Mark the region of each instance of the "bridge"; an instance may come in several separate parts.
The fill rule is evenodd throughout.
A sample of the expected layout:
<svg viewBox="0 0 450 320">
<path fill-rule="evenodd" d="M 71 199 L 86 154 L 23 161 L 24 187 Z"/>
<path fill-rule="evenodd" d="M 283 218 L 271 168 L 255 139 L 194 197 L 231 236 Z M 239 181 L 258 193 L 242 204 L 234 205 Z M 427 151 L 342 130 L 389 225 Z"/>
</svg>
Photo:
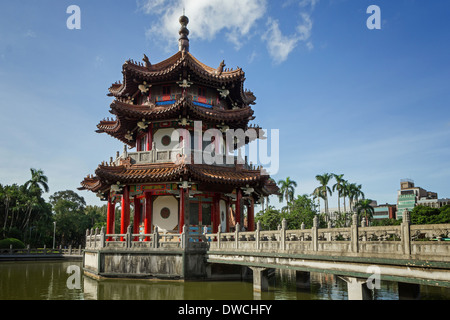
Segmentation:
<svg viewBox="0 0 450 320">
<path fill-rule="evenodd" d="M 255 232 L 240 231 L 240 226 L 236 225 L 236 231 L 227 233 L 207 233 L 207 229 L 200 237 L 194 237 L 184 230 L 183 234 L 161 234 L 157 232 L 148 235 L 132 234 L 130 227 L 127 234 L 119 235 L 107 235 L 103 232 L 87 232 L 87 243 L 85 251 L 85 272 L 99 276 L 149 276 L 166 278 L 171 277 L 187 279 L 195 278 L 214 279 L 214 270 L 226 270 L 222 266 L 248 267 L 252 270 L 253 283 L 255 292 L 268 290 L 268 274 L 271 269 L 287 269 L 296 271 L 298 286 L 308 287 L 310 272 L 334 274 L 347 282 L 349 299 L 364 299 L 368 297 L 372 288 L 382 280 L 399 282 L 399 292 L 411 288 L 416 290 L 420 284 L 450 287 L 450 241 L 445 240 L 450 234 L 450 224 L 428 225 L 410 225 L 409 213 L 405 212 L 403 223 L 397 226 L 366 227 L 364 221 L 359 225 L 358 216 L 354 214 L 351 226 L 343 228 L 319 228 L 316 216 L 312 229 L 287 230 L 285 220 L 277 230 L 263 231 L 258 223 Z"/>
</svg>

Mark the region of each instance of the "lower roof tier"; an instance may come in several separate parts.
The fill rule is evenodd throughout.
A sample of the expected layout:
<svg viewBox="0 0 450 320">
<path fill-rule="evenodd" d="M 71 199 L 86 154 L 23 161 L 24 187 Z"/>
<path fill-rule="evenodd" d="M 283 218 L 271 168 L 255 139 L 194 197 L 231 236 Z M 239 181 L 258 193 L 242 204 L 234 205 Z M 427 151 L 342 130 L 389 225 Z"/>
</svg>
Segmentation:
<svg viewBox="0 0 450 320">
<path fill-rule="evenodd" d="M 139 123 L 147 124 L 156 121 L 165 121 L 175 119 L 187 118 L 192 121 L 194 120 L 217 125 L 225 124 L 232 128 L 241 128 L 245 130 L 249 128 L 248 123 L 254 119 L 254 112 L 250 106 L 233 110 L 223 110 L 196 105 L 191 96 L 179 96 L 168 104 L 163 106 L 145 105 L 133 105 L 122 101 L 116 100 L 112 103 L 110 112 L 116 116 L 116 120 L 107 120 L 101 121 L 97 126 L 97 133 L 106 133 L 132 147 L 135 147 L 136 139 L 129 139 L 125 138 L 131 133 L 132 134 L 139 130 Z"/>
<path fill-rule="evenodd" d="M 95 176 L 88 176 L 82 181 L 80 190 L 88 190 L 97 193 L 103 194 L 109 192 L 113 185 L 149 184 L 153 183 L 190 181 L 192 183 L 197 183 L 212 186 L 234 188 L 241 187 L 254 188 L 255 192 L 262 196 L 266 196 L 278 193 L 278 188 L 275 182 L 265 173 L 263 169 L 253 170 L 248 170 L 239 166 L 235 167 L 224 167 L 209 165 L 203 165 L 179 163 L 166 163 L 162 164 L 131 165 L 127 164 L 116 166 L 111 166 L 103 164 L 99 166 L 95 172 Z"/>
</svg>

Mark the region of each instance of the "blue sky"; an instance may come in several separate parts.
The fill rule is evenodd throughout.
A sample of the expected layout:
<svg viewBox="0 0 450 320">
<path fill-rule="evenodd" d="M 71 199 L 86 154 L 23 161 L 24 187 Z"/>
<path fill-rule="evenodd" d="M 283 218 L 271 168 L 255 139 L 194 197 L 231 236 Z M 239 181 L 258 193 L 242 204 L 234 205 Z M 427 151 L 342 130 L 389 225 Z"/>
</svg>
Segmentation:
<svg viewBox="0 0 450 320">
<path fill-rule="evenodd" d="M 280 171 L 274 178 L 278 180 L 289 176 L 298 182 L 297 194 L 311 193 L 318 184 L 314 175 L 330 172 L 341 174 L 348 180 L 362 185 L 365 196 L 381 203 L 395 203 L 400 179 L 411 178 L 419 186 L 438 193 L 440 198 L 450 197 L 450 80 L 450 28 L 448 21 L 450 2 L 441 0 L 428 1 L 400 0 L 284 0 L 280 1 L 258 0 L 156 0 L 152 1 L 60 0 L 20 1 L 4 0 L 0 5 L 0 184 L 23 183 L 30 177 L 30 167 L 42 169 L 49 178 L 51 193 L 68 189 L 75 190 L 86 175 L 93 173 L 98 164 L 123 149 L 122 145 L 108 136 L 95 133 L 97 123 L 108 115 L 111 98 L 106 96 L 108 87 L 122 78 L 121 66 L 129 58 L 140 61 L 145 53 L 154 64 L 177 52 L 178 20 L 184 6 L 189 19 L 191 53 L 206 64 L 215 67 L 224 59 L 228 67 L 242 67 L 246 73 L 246 87 L 254 92 L 257 98 L 255 123 L 266 129 L 280 129 Z M 367 9 L 373 3 L 381 8 L 382 30 L 370 30 L 366 27 Z M 69 30 L 66 25 L 68 6 L 73 4 L 81 7 L 81 30 Z M 79 192 L 91 204 L 101 204 L 95 196 L 87 192 Z M 338 206 L 334 196 L 330 201 L 330 207 Z M 278 200 L 274 199 L 270 202 L 278 206 Z"/>
</svg>

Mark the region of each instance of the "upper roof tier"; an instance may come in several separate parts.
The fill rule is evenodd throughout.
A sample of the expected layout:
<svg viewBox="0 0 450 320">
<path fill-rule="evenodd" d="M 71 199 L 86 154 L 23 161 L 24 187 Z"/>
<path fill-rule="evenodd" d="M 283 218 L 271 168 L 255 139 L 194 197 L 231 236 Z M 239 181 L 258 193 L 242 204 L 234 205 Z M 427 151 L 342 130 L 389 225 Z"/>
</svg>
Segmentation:
<svg viewBox="0 0 450 320">
<path fill-rule="evenodd" d="M 164 61 L 154 65 L 150 64 L 145 56 L 146 63 L 144 64 L 135 62 L 131 60 L 126 61 L 123 67 L 123 83 L 115 83 L 109 89 L 109 96 L 120 97 L 122 98 L 134 96 L 139 89 L 139 86 L 144 84 L 148 87 L 170 83 L 175 83 L 182 87 L 190 86 L 192 84 L 213 88 L 220 90 L 222 95 L 224 92 L 228 101 L 231 106 L 238 106 L 254 104 L 256 99 L 253 93 L 244 89 L 245 74 L 241 68 L 233 70 L 227 70 L 223 61 L 218 68 L 215 69 L 204 64 L 197 60 L 190 52 L 177 52 L 175 55 Z"/>
<path fill-rule="evenodd" d="M 189 51 L 189 41 L 188 37 L 189 33 L 187 26 L 189 19 L 183 15 L 179 20 L 181 25 L 179 43 L 179 51 L 169 58 L 156 64 L 152 64 L 149 59 L 145 54 L 143 59 L 144 63 L 131 60 L 126 61 L 123 67 L 123 83 L 115 83 L 109 89 L 109 95 L 118 98 L 126 98 L 135 97 L 141 88 L 148 89 L 154 86 L 172 84 L 176 84 L 185 89 L 193 85 L 206 87 L 220 92 L 220 98 L 226 102 L 227 108 L 231 109 L 254 104 L 256 98 L 252 92 L 244 90 L 245 74 L 241 68 L 231 69 L 227 69 L 224 61 L 221 62 L 217 68 L 210 67 L 196 59 Z"/>
</svg>

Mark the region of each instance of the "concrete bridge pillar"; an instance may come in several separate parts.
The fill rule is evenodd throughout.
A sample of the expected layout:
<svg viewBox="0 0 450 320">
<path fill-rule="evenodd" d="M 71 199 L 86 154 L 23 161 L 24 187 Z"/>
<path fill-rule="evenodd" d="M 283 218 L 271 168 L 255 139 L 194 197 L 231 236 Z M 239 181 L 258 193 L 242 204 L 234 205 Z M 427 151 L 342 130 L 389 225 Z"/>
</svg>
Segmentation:
<svg viewBox="0 0 450 320">
<path fill-rule="evenodd" d="M 310 272 L 300 271 L 296 271 L 296 284 L 297 290 L 302 291 L 309 291 L 311 287 L 310 286 Z"/>
<path fill-rule="evenodd" d="M 372 294 L 370 289 L 368 289 L 367 284 L 367 279 L 363 279 L 352 277 L 339 277 L 347 283 L 348 295 L 348 300 L 372 300 Z"/>
<path fill-rule="evenodd" d="M 268 283 L 268 269 L 266 268 L 254 267 L 250 267 L 253 272 L 253 291 L 259 292 L 268 291 L 269 286 Z"/>
<path fill-rule="evenodd" d="M 399 300 L 419 300 L 420 298 L 420 285 L 418 284 L 406 283 L 398 282 L 398 288 Z"/>
</svg>

